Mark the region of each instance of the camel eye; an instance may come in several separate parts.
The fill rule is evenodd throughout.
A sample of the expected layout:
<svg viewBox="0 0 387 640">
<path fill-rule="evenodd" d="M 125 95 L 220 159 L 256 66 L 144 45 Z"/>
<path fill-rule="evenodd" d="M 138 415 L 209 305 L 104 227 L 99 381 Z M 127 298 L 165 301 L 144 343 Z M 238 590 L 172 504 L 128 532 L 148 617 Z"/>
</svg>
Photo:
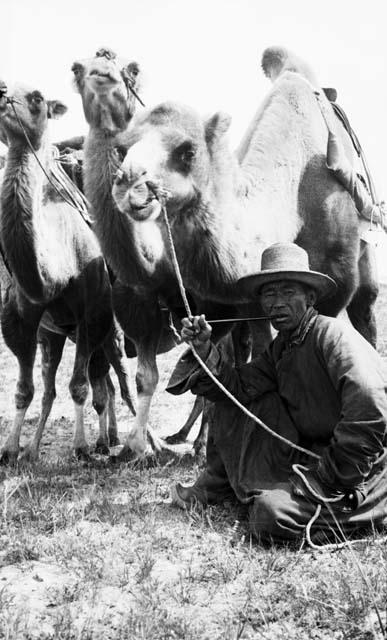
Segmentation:
<svg viewBox="0 0 387 640">
<path fill-rule="evenodd" d="M 31 95 L 31 100 L 36 104 L 40 104 L 44 99 L 42 95 L 38 92 L 33 92 Z"/>
<path fill-rule="evenodd" d="M 127 65 L 127 69 L 128 73 L 135 77 L 136 77 L 139 75 L 140 71 L 139 67 L 137 63 L 131 63 Z"/>
<path fill-rule="evenodd" d="M 81 72 L 83 70 L 83 66 L 81 63 L 75 62 L 72 66 L 72 68 L 71 69 L 75 76 L 78 76 Z"/>
<path fill-rule="evenodd" d="M 186 141 L 179 146 L 175 151 L 175 156 L 176 160 L 183 165 L 188 168 L 192 163 L 196 155 L 196 150 L 193 145 L 191 141 Z"/>
<path fill-rule="evenodd" d="M 40 113 L 41 109 L 40 110 L 41 105 L 44 101 L 44 99 L 42 95 L 39 91 L 34 91 L 27 97 L 31 113 L 36 114 Z"/>
<path fill-rule="evenodd" d="M 118 163 L 121 164 L 125 158 L 126 156 L 127 150 L 128 149 L 124 146 L 117 145 L 119 146 L 115 146 L 114 150 L 117 158 Z"/>
</svg>

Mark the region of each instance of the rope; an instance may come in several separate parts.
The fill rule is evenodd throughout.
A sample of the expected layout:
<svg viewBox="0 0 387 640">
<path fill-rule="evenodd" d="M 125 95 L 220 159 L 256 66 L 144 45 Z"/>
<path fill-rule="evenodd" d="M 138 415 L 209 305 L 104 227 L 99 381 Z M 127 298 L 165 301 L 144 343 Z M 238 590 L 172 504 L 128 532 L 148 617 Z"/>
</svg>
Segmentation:
<svg viewBox="0 0 387 640">
<path fill-rule="evenodd" d="M 78 205 L 71 202 L 72 195 L 63 181 L 60 180 L 58 176 L 53 173 L 52 174 L 56 179 L 62 187 L 68 197 L 69 196 L 70 200 L 67 200 L 63 193 L 56 185 L 53 181 L 40 160 L 35 151 L 29 137 L 27 132 L 16 110 L 13 100 L 9 99 L 9 103 L 11 106 L 19 125 L 20 126 L 25 137 L 27 143 L 31 151 L 44 174 L 51 185 L 60 196 L 67 204 L 81 213 L 82 217 L 84 217 L 84 213 Z"/>
<path fill-rule="evenodd" d="M 353 540 L 347 540 L 340 524 L 332 508 L 332 503 L 339 502 L 343 498 L 340 496 L 333 498 L 324 498 L 315 492 L 308 480 L 302 472 L 298 463 L 291 466 L 294 472 L 294 473 L 300 477 L 314 498 L 324 503 L 337 526 L 344 539 L 343 542 L 330 543 L 319 545 L 312 541 L 311 536 L 311 531 L 312 527 L 321 514 L 322 507 L 321 503 L 317 504 L 315 512 L 308 522 L 305 529 L 305 539 L 309 547 L 316 551 L 339 550 L 356 544 L 369 542 L 367 538 L 360 538 Z M 377 540 L 379 544 L 387 540 L 387 536 L 384 536 Z"/>
<path fill-rule="evenodd" d="M 270 428 L 236 399 L 224 386 L 209 369 L 203 361 L 192 344 L 188 343 L 190 349 L 202 368 L 212 380 L 233 403 L 246 415 L 274 437 L 278 439 L 290 447 L 319 460 L 320 456 L 315 453 L 296 444 L 285 438 Z M 188 316 L 191 320 L 193 316 L 187 297 L 179 265 L 177 258 L 173 239 L 170 225 L 165 205 L 162 209 L 167 230 L 167 234 L 170 246 L 172 261 L 180 292 Z"/>
</svg>

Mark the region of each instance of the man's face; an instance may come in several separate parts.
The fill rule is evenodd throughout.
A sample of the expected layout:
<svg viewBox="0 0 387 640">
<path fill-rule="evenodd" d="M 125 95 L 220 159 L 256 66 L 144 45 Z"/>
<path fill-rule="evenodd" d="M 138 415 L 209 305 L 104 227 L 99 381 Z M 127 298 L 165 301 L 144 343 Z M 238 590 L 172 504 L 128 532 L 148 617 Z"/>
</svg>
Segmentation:
<svg viewBox="0 0 387 640">
<path fill-rule="evenodd" d="M 289 280 L 281 280 L 276 282 L 267 284 L 263 286 L 260 292 L 260 298 L 262 307 L 265 314 L 272 317 L 271 322 L 274 328 L 279 331 L 292 331 L 298 326 L 307 308 L 315 303 L 316 299 L 315 292 L 311 289 L 305 287 L 300 283 Z"/>
</svg>

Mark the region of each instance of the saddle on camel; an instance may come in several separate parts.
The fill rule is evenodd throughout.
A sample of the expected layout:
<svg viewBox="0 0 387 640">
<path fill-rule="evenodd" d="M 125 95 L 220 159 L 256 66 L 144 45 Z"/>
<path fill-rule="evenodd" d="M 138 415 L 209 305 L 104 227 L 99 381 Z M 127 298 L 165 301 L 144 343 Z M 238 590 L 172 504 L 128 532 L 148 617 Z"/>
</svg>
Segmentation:
<svg viewBox="0 0 387 640">
<path fill-rule="evenodd" d="M 383 525 L 387 517 L 387 451 L 386 447 L 387 403 L 381 360 L 375 349 L 346 321 L 318 314 L 313 306 L 334 293 L 337 287 L 333 279 L 322 273 L 310 270 L 307 252 L 293 243 L 276 243 L 263 251 L 261 270 L 240 280 L 241 289 L 256 290 L 256 299 L 278 333 L 264 353 L 238 368 L 230 366 L 210 341 L 211 328 L 203 315 L 183 320 L 182 339 L 192 344 L 209 369 L 232 395 L 275 432 L 274 436 L 258 426 L 229 400 L 202 368 L 190 352 L 185 353 L 178 363 L 169 382 L 168 391 L 178 395 L 188 390 L 207 398 L 215 403 L 208 439 L 206 468 L 192 486 L 175 485 L 172 490 L 173 502 L 181 507 L 218 502 L 231 495 L 248 505 L 251 533 L 258 538 L 288 541 L 298 539 L 307 530 L 313 539 L 340 533 L 347 535 L 364 528 Z"/>
</svg>

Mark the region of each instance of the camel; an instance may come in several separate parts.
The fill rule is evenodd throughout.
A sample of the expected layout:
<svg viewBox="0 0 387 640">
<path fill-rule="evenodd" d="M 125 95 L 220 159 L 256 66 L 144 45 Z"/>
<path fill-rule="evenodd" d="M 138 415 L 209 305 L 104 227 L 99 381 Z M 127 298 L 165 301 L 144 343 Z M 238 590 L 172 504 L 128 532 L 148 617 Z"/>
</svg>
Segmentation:
<svg viewBox="0 0 387 640">
<path fill-rule="evenodd" d="M 163 287 L 176 295 L 176 280 L 163 212 L 165 206 L 185 288 L 202 304 L 198 312 L 208 312 L 207 301 L 239 305 L 254 300 L 255 292 L 241 287 L 238 279 L 258 270 L 262 251 L 273 242 L 294 241 L 308 251 L 311 268 L 329 274 L 338 284 L 334 297 L 320 302 L 319 311 L 333 317 L 346 308 L 350 320 L 368 340 L 373 341 L 372 309 L 377 293 L 377 284 L 371 276 L 359 279 L 360 240 L 358 215 L 352 197 L 326 168 L 327 126 L 307 75 L 309 70 L 284 49 L 270 48 L 263 55 L 264 70 L 275 82 L 247 130 L 235 155 L 228 150 L 227 134 L 230 124 L 230 117 L 220 112 L 205 120 L 190 108 L 174 103 L 164 103 L 137 115 L 125 135 L 126 155 L 115 178 L 112 194 L 116 207 L 112 216 L 98 223 L 109 227 L 109 244 L 115 248 L 115 265 L 123 282 L 129 284 L 136 279 L 155 291 Z M 321 96 L 321 105 L 332 129 L 345 141 L 347 134 L 335 117 L 325 96 Z M 254 331 L 260 331 L 260 350 L 271 337 L 267 323 L 254 323 Z"/>
<path fill-rule="evenodd" d="M 41 414 L 34 438 L 24 451 L 24 459 L 37 457 L 39 444 L 55 395 L 55 376 L 66 338 L 74 333 L 76 352 L 70 388 L 75 410 L 74 450 L 77 455 L 88 457 L 88 449 L 84 429 L 83 410 L 88 391 L 88 372 L 93 391 L 93 404 L 99 416 L 100 432 L 96 449 L 106 449 L 109 435 L 117 444 L 117 427 L 112 410 L 113 390 L 108 376 L 109 364 L 107 354 L 120 370 L 122 364 L 116 340 L 118 335 L 113 320 L 109 275 L 97 239 L 71 200 L 71 188 L 59 174 L 48 138 L 48 120 L 60 116 L 68 109 L 61 102 L 45 100 L 40 91 L 19 85 L 10 96 L 5 85 L 0 80 L 0 127 L 9 147 L 1 191 L 0 237 L 6 263 L 12 276 L 3 305 L 1 321 L 5 342 L 19 360 L 19 375 L 16 396 L 16 413 L 12 431 L 2 449 L 1 462 L 16 461 L 19 454 L 19 440 L 24 417 L 34 393 L 33 370 L 38 336 L 42 346 L 44 389 Z M 120 383 L 127 386 L 125 376 L 121 375 Z M 111 420 L 107 434 L 108 412 Z M 126 399 L 131 404 L 129 390 Z"/>
<path fill-rule="evenodd" d="M 136 100 L 129 89 L 139 90 L 140 78 L 139 66 L 134 62 L 121 68 L 116 56 L 111 50 L 102 49 L 90 60 L 76 61 L 73 65 L 75 87 L 81 95 L 85 117 L 89 125 L 89 131 L 84 144 L 83 175 L 85 194 L 92 206 L 95 229 L 106 259 L 117 279 L 113 288 L 113 306 L 118 319 L 126 335 L 135 346 L 135 353 L 127 355 L 137 355 L 137 415 L 132 429 L 127 439 L 122 456 L 126 456 L 129 449 L 141 457 L 146 449 L 147 434 L 151 436 L 151 442 L 156 450 L 164 449 L 164 445 L 147 426 L 151 402 L 158 380 L 156 353 L 163 353 L 176 346 L 176 338 L 169 325 L 169 312 L 173 312 L 173 317 L 177 325 L 183 311 L 177 290 L 173 291 L 174 278 L 170 283 L 162 277 L 156 288 L 138 260 L 133 242 L 126 244 L 128 232 L 123 225 L 121 238 L 115 226 L 117 213 L 111 194 L 114 177 L 125 149 L 125 138 L 121 138 L 130 127 Z M 185 425 L 188 432 L 201 410 L 201 401 L 199 399 Z M 121 257 L 124 252 L 129 262 L 123 268 Z M 199 451 L 203 443 L 200 438 L 195 445 Z M 152 259 L 151 252 L 145 259 Z M 131 278 L 126 277 L 130 268 Z"/>
</svg>

